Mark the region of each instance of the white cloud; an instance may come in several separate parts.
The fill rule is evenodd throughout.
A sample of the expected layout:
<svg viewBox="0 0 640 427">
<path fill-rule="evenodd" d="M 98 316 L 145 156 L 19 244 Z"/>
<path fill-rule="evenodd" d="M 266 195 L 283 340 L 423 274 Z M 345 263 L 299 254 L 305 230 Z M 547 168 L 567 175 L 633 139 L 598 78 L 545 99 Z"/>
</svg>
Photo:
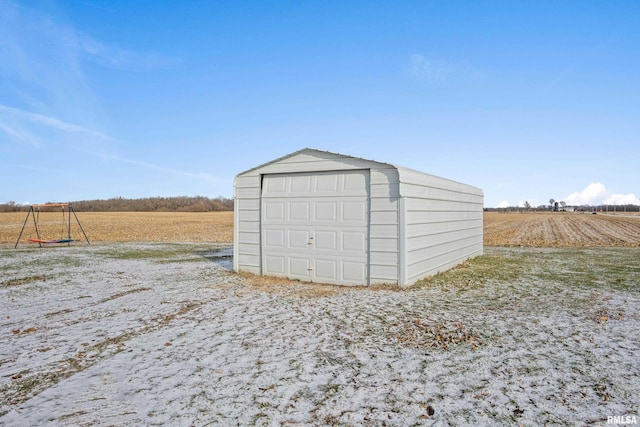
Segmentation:
<svg viewBox="0 0 640 427">
<path fill-rule="evenodd" d="M 22 127 L 14 123 L 10 123 L 6 122 L 0 114 L 0 130 L 3 131 L 14 140 L 27 142 L 33 146 L 38 146 L 39 144 L 37 139 L 30 133 L 21 128 Z"/>
<path fill-rule="evenodd" d="M 166 65 L 169 61 L 159 55 L 135 52 L 99 42 L 87 34 L 76 30 L 61 14 L 32 6 L 30 2 L 16 2 L 0 0 L 0 94 L 3 104 L 8 105 L 1 113 L 21 114 L 19 118 L 69 132 L 83 132 L 88 129 L 104 128 L 109 121 L 102 107 L 101 101 L 93 90 L 85 73 L 85 62 L 90 61 L 110 68 L 132 70 L 144 70 Z M 25 141 L 34 137 L 28 125 L 7 121 L 6 116 L 1 125 L 4 132 L 13 139 Z"/>
<path fill-rule="evenodd" d="M 495 207 L 500 208 L 506 208 L 510 206 L 509 202 L 507 200 L 503 200 Z"/>
<path fill-rule="evenodd" d="M 56 118 L 23 110 L 0 104 L 0 120 L 1 120 L 3 115 L 12 116 L 21 121 L 27 121 L 65 132 L 82 133 L 87 134 L 106 140 L 112 140 L 114 139 L 100 132 L 67 122 L 60 120 Z M 16 130 L 7 126 L 0 121 L 0 128 L 9 134 L 19 139 L 25 139 L 23 135 L 19 134 Z"/>
<path fill-rule="evenodd" d="M 71 123 L 80 123 L 86 127 L 93 127 L 106 121 L 100 102 L 91 88 L 83 71 L 81 56 L 87 56 L 76 43 L 82 36 L 75 33 L 73 29 L 63 23 L 63 19 L 29 7 L 28 3 L 13 3 L 0 0 L 0 9 L 8 12 L 0 27 L 0 38 L 2 45 L 0 52 L 0 91 L 3 95 L 3 104 L 22 110 L 40 114 L 40 124 L 52 125 L 46 122 L 46 117 L 55 117 Z M 28 119 L 33 122 L 34 116 Z"/>
<path fill-rule="evenodd" d="M 174 175 L 183 176 L 206 182 L 213 185 L 219 185 L 222 183 L 227 184 L 226 180 L 210 174 L 202 172 L 191 172 L 183 170 L 156 165 L 148 162 L 125 158 L 113 155 L 95 152 L 91 153 L 107 160 L 112 160 L 133 165 Z"/>
<path fill-rule="evenodd" d="M 607 191 L 604 185 L 600 183 L 590 183 L 585 189 L 580 192 L 576 192 L 572 193 L 565 197 L 565 202 L 569 205 L 594 205 L 601 204 L 606 196 Z"/>
<path fill-rule="evenodd" d="M 608 198 L 604 200 L 604 204 L 615 205 L 640 205 L 640 200 L 633 192 L 628 194 L 611 194 Z"/>
<path fill-rule="evenodd" d="M 410 70 L 412 75 L 417 78 L 425 81 L 434 82 L 446 80 L 449 74 L 449 70 L 450 66 L 445 61 L 435 61 L 429 60 L 422 55 L 414 54 L 410 58 Z"/>
<path fill-rule="evenodd" d="M 107 45 L 97 41 L 85 34 L 76 32 L 70 32 L 69 46 L 86 55 L 102 65 L 113 68 L 120 69 L 141 70 L 157 68 L 169 64 L 169 60 L 157 54 L 140 53 Z"/>
<path fill-rule="evenodd" d="M 419 80 L 431 83 L 438 83 L 453 80 L 457 82 L 474 80 L 482 74 L 479 71 L 472 68 L 467 65 L 444 60 L 436 60 L 430 59 L 420 54 L 412 54 L 410 57 L 409 69 L 412 76 Z"/>
<path fill-rule="evenodd" d="M 634 193 L 624 194 L 613 194 L 607 190 L 605 186 L 601 183 L 590 183 L 585 189 L 580 192 L 573 192 L 564 199 L 568 205 L 596 205 L 605 204 L 618 205 L 633 204 L 640 205 L 640 200 Z"/>
</svg>

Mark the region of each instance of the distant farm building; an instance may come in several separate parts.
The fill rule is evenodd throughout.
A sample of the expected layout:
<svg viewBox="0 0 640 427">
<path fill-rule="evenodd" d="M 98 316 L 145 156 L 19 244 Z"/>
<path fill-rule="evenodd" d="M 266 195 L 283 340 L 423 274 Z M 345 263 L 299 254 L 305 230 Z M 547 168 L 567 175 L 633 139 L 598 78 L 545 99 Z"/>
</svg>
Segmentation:
<svg viewBox="0 0 640 427">
<path fill-rule="evenodd" d="M 234 183 L 235 208 L 234 223 L 234 270 L 316 282 L 349 285 L 392 284 L 407 286 L 483 253 L 483 191 L 478 188 L 390 164 L 313 149 L 303 149 L 236 175 Z"/>
</svg>

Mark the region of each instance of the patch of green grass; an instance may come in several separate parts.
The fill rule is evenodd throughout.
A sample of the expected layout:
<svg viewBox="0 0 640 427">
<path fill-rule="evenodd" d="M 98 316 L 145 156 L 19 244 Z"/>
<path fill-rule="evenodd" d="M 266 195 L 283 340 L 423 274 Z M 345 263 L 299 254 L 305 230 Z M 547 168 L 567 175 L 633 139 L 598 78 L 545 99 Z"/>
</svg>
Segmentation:
<svg viewBox="0 0 640 427">
<path fill-rule="evenodd" d="M 551 249 L 534 257 L 536 263 L 532 270 L 536 277 L 546 282 L 553 282 L 563 285 L 575 287 L 636 292 L 640 291 L 640 251 L 635 248 L 565 248 L 561 249 Z"/>
<path fill-rule="evenodd" d="M 63 266 L 67 268 L 78 267 L 82 266 L 82 261 L 77 258 L 73 256 L 45 256 L 41 258 L 32 259 L 28 261 L 28 267 L 39 267 L 54 268 Z"/>
<path fill-rule="evenodd" d="M 631 291 L 640 291 L 640 250 L 631 248 L 489 248 L 486 254 L 467 261 L 452 269 L 420 281 L 414 286 L 417 288 L 443 286 L 450 289 L 467 289 L 483 285 L 490 281 L 502 282 L 506 286 L 522 281 L 550 284 Z"/>
<path fill-rule="evenodd" d="M 109 258 L 121 260 L 145 260 L 168 261 L 166 260 L 178 261 L 178 258 L 182 258 L 190 256 L 194 256 L 193 250 L 188 248 L 174 248 L 160 247 L 158 248 L 145 248 L 135 249 L 131 248 L 123 249 L 112 249 L 99 252 L 100 255 Z"/>
<path fill-rule="evenodd" d="M 163 249 L 129 249 L 119 250 L 114 249 L 110 250 L 99 252 L 99 255 L 112 259 L 123 260 L 143 260 L 156 259 L 160 260 L 174 257 L 179 255 L 183 255 L 180 251 Z"/>
<path fill-rule="evenodd" d="M 517 248 L 488 247 L 484 255 L 468 261 L 452 269 L 421 281 L 412 288 L 418 291 L 430 289 L 439 292 L 442 297 L 441 306 L 451 305 L 451 309 L 465 307 L 493 311 L 509 310 L 515 313 L 543 315 L 560 310 L 579 312 L 593 307 L 594 302 L 606 300 L 608 292 L 640 292 L 640 250 L 633 248 Z"/>
<path fill-rule="evenodd" d="M 28 284 L 33 282 L 42 281 L 46 281 L 46 276 L 42 275 L 37 275 L 33 276 L 29 276 L 15 279 L 8 279 L 0 282 L 0 288 L 7 287 L 18 286 Z"/>
<path fill-rule="evenodd" d="M 25 251 L 20 249 L 15 249 L 12 247 L 10 248 L 0 248 L 0 257 L 2 257 L 3 261 L 7 261 L 15 259 L 17 259 L 21 256 L 22 256 Z"/>
<path fill-rule="evenodd" d="M 148 246 L 136 248 L 132 247 L 113 248 L 98 252 L 98 254 L 107 258 L 122 260 L 147 260 L 156 261 L 161 263 L 176 262 L 194 262 L 207 261 L 197 253 L 203 249 L 189 245 L 159 245 L 157 246 Z"/>
<path fill-rule="evenodd" d="M 186 257 L 171 259 L 159 260 L 158 263 L 162 264 L 183 263 L 187 263 L 192 262 L 196 263 L 201 262 L 206 262 L 207 260 L 201 257 L 191 256 L 188 257 L 184 256 Z"/>
<path fill-rule="evenodd" d="M 480 285 L 489 281 L 495 281 L 508 282 L 516 280 L 527 270 L 528 258 L 522 254 L 512 250 L 500 250 L 468 260 L 461 264 L 451 269 L 433 276 L 423 279 L 415 284 L 413 288 L 419 288 L 437 286 L 444 286 L 448 288 L 468 288 L 472 286 Z"/>
</svg>

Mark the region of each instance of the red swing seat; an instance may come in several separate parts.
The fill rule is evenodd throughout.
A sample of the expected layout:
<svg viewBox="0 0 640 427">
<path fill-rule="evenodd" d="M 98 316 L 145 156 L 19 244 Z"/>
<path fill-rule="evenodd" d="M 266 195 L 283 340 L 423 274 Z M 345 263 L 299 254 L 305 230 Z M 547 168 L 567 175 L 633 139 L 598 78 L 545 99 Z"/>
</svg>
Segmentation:
<svg viewBox="0 0 640 427">
<path fill-rule="evenodd" d="M 73 242 L 73 239 L 66 239 L 46 240 L 34 238 L 29 238 L 28 240 L 29 242 L 45 244 L 67 243 Z"/>
</svg>

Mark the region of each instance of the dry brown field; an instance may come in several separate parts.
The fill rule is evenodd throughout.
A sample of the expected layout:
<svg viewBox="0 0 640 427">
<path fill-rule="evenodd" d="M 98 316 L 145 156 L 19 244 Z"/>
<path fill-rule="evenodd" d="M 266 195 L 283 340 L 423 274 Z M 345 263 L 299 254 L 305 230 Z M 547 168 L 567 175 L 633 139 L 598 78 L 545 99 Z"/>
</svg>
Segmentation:
<svg viewBox="0 0 640 427">
<path fill-rule="evenodd" d="M 210 242 L 231 243 L 233 238 L 233 212 L 180 213 L 170 212 L 78 212 L 77 216 L 90 242 Z M 15 244 L 27 214 L 21 211 L 20 213 L 0 213 L 0 243 L 10 243 Z M 41 237 L 45 239 L 60 239 L 64 234 L 61 213 L 41 213 L 38 220 Z M 32 218 L 30 216 L 20 241 L 36 237 Z M 72 214 L 71 231 L 72 238 L 79 242 L 85 240 Z"/>
<path fill-rule="evenodd" d="M 484 216 L 484 245 L 543 246 L 640 246 L 640 216 L 575 213 L 508 213 L 486 212 Z M 144 212 L 78 212 L 78 217 L 91 242 L 208 242 L 231 243 L 233 238 L 233 212 L 184 213 L 162 212 L 158 213 Z M 15 213 L 0 213 L 0 244 L 15 244 L 27 213 Z M 42 213 L 38 221 L 42 237 L 49 240 L 65 237 L 60 213 Z M 22 241 L 35 236 L 33 221 L 30 217 L 23 234 Z M 77 242 L 84 239 L 72 216 L 72 236 Z"/>
<path fill-rule="evenodd" d="M 636 215 L 575 213 L 563 212 L 509 213 L 488 212 L 484 213 L 484 245 L 551 246 L 555 247 L 572 246 L 640 246 L 640 216 Z"/>
</svg>

